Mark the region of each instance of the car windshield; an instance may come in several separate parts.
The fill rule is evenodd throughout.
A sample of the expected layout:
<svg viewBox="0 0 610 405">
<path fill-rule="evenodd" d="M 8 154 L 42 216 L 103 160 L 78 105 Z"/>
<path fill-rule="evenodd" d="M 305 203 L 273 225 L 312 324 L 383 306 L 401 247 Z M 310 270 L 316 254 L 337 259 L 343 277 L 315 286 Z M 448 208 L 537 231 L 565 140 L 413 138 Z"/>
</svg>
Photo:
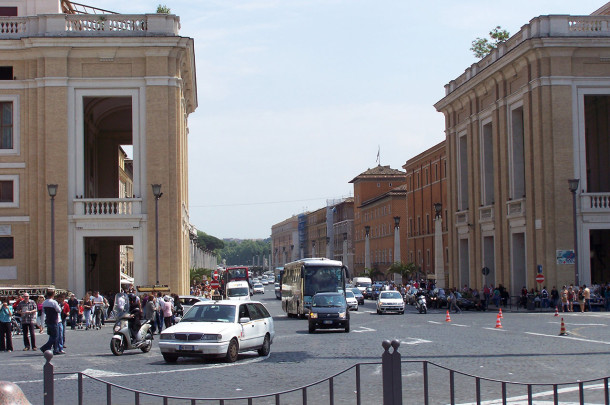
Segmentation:
<svg viewBox="0 0 610 405">
<path fill-rule="evenodd" d="M 254 288 L 262 288 L 263 286 L 262 284 L 258 283 L 254 285 Z"/>
<path fill-rule="evenodd" d="M 312 305 L 315 307 L 340 307 L 345 306 L 344 301 L 342 296 L 338 294 L 334 295 L 318 295 L 314 296 Z"/>
<path fill-rule="evenodd" d="M 388 292 L 383 292 L 380 294 L 380 298 L 383 299 L 400 299 L 402 298 L 400 293 L 395 291 L 386 291 Z"/>
<path fill-rule="evenodd" d="M 371 283 L 369 282 L 357 282 L 356 285 L 356 287 L 370 287 L 371 285 Z"/>
<path fill-rule="evenodd" d="M 231 305 L 220 305 L 214 304 L 212 305 L 201 305 L 192 307 L 185 315 L 180 322 L 235 322 L 235 306 Z"/>
<path fill-rule="evenodd" d="M 355 294 L 353 295 L 361 295 L 361 293 L 359 289 L 358 288 L 354 288 L 353 290 L 352 288 L 352 292 Z"/>
<path fill-rule="evenodd" d="M 353 292 L 348 290 L 347 292 L 346 290 L 346 298 L 355 298 L 354 294 Z"/>
<path fill-rule="evenodd" d="M 231 297 L 248 296 L 249 294 L 249 289 L 246 287 L 239 287 L 237 288 L 231 288 L 227 290 L 227 296 Z"/>
</svg>

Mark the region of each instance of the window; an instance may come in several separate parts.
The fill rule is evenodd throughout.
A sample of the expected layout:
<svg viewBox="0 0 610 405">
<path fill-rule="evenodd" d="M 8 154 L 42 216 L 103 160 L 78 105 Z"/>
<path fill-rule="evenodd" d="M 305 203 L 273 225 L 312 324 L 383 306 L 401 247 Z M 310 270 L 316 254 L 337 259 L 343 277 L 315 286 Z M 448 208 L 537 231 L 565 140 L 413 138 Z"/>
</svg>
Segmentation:
<svg viewBox="0 0 610 405">
<path fill-rule="evenodd" d="M 13 149 L 13 103 L 8 101 L 0 102 L 0 149 Z"/>
<path fill-rule="evenodd" d="M 0 180 L 0 202 L 5 203 L 9 202 L 9 203 L 13 202 L 13 181 L 9 180 Z"/>
<path fill-rule="evenodd" d="M 7 17 L 13 17 L 18 16 L 18 7 L 4 6 L 0 8 L 0 16 Z"/>
<path fill-rule="evenodd" d="M 12 237 L 0 237 L 0 259 L 13 259 L 14 257 L 14 238 Z"/>
<path fill-rule="evenodd" d="M 19 175 L 0 175 L 0 208 L 15 208 L 19 207 Z"/>
<path fill-rule="evenodd" d="M 0 80 L 13 80 L 13 67 L 11 66 L 0 66 Z"/>
</svg>

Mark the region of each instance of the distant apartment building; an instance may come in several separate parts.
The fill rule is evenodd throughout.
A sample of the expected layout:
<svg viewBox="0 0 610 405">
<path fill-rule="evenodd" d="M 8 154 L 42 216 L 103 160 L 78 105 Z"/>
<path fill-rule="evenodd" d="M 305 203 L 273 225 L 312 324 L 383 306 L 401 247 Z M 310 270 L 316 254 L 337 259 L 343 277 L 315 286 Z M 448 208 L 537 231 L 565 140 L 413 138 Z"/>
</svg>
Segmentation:
<svg viewBox="0 0 610 405">
<path fill-rule="evenodd" d="M 448 182 L 449 284 L 453 286 L 469 285 L 476 288 L 485 283 L 504 284 L 514 296 L 523 288 L 541 288 L 534 278 L 542 273 L 548 287 L 578 282 L 586 284 L 607 282 L 610 278 L 610 146 L 608 139 L 610 108 L 610 19 L 607 5 L 589 16 L 552 15 L 535 17 L 486 57 L 466 69 L 465 73 L 445 85 L 447 95 L 434 106 L 445 115 Z M 491 270 L 486 277 L 482 273 L 483 267 Z"/>
<path fill-rule="evenodd" d="M 125 251 L 125 264 L 133 262 L 133 269 L 124 269 L 133 276 L 135 285 L 162 283 L 178 293 L 187 293 L 189 286 L 189 231 L 187 150 L 188 116 L 198 107 L 193 39 L 179 35 L 179 16 L 163 14 L 124 15 L 111 13 L 63 0 L 0 0 L 3 15 L 0 19 L 0 102 L 2 135 L 0 141 L 0 285 L 54 284 L 83 296 L 87 289 L 118 290 L 121 280 L 121 246 L 133 246 L 132 252 Z M 155 219 L 156 200 L 150 184 L 160 184 L 163 195 L 158 201 L 158 223 Z M 122 147 L 131 147 L 133 158 L 119 165 Z M 160 236 L 157 250 L 155 236 L 157 227 Z M 130 170 L 132 182 L 124 180 Z"/>
<path fill-rule="evenodd" d="M 400 249 L 401 241 L 396 247 L 395 240 L 395 231 L 400 237 L 400 228 L 404 223 L 406 216 L 406 174 L 402 171 L 379 165 L 360 174 L 350 181 L 354 186 L 354 256 L 353 275 L 363 274 L 365 268 L 376 269 L 384 273 L 395 261 L 395 255 L 399 252 L 400 261 L 406 263 L 407 256 L 404 249 Z"/>
<path fill-rule="evenodd" d="M 292 261 L 299 257 L 299 246 L 301 245 L 298 232 L 299 220 L 299 216 L 292 216 L 292 217 L 272 226 L 271 233 L 271 237 L 272 265 L 275 267 L 282 267 L 283 265 Z"/>
<path fill-rule="evenodd" d="M 447 197 L 447 160 L 445 150 L 445 140 L 418 155 L 408 160 L 403 168 L 406 172 L 406 218 L 403 229 L 406 229 L 406 239 L 407 263 L 412 263 L 417 266 L 418 276 L 427 279 L 433 279 L 435 272 L 435 257 L 441 257 L 443 273 L 448 272 L 448 253 L 447 214 L 448 210 Z M 441 224 L 442 250 L 439 255 L 435 250 L 435 229 L 436 223 Z M 440 221 L 438 223 L 437 214 Z"/>
<path fill-rule="evenodd" d="M 309 257 L 327 257 L 327 246 L 330 247 L 330 237 L 327 231 L 327 207 L 323 207 L 307 214 L 307 223 L 308 233 L 305 245 L 309 247 Z"/>
<path fill-rule="evenodd" d="M 333 259 L 341 261 L 352 271 L 354 264 L 354 245 L 353 241 L 354 225 L 354 201 L 353 197 L 349 197 L 335 204 L 332 209 L 333 219 L 332 227 L 333 241 Z"/>
</svg>

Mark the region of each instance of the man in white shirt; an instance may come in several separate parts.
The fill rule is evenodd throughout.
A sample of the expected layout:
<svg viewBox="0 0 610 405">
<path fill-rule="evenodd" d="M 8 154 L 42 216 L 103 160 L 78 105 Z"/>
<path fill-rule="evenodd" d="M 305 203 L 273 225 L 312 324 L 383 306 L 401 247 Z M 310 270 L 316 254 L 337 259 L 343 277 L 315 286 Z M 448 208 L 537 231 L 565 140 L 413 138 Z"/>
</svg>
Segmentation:
<svg viewBox="0 0 610 405">
<path fill-rule="evenodd" d="M 93 298 L 92 296 L 92 301 L 94 305 L 94 311 L 95 327 L 99 330 L 101 326 L 102 307 L 103 307 L 104 300 L 102 296 L 101 296 L 97 290 L 96 292 L 95 290 Z"/>
<path fill-rule="evenodd" d="M 49 339 L 47 343 L 43 345 L 40 349 L 43 353 L 47 350 L 53 348 L 56 355 L 66 353 L 59 347 L 58 330 L 58 323 L 61 322 L 61 309 L 54 297 L 55 293 L 54 290 L 49 290 L 46 295 L 46 299 L 42 305 L 43 311 L 45 315 L 45 320 L 47 328 L 47 334 L 49 335 Z"/>
</svg>

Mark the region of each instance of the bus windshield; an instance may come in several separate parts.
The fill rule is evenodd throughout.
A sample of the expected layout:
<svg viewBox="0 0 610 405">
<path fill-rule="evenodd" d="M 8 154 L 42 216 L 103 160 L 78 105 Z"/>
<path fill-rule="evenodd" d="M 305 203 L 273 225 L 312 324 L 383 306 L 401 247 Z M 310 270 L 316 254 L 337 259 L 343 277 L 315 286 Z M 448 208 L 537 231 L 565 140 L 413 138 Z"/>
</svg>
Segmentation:
<svg viewBox="0 0 610 405">
<path fill-rule="evenodd" d="M 305 267 L 304 272 L 304 296 L 312 296 L 319 292 L 340 292 L 343 288 L 343 267 L 313 266 L 310 267 Z"/>
<path fill-rule="evenodd" d="M 231 288 L 227 289 L 227 295 L 231 297 L 248 296 L 249 294 L 249 289 L 246 287 L 238 287 L 236 288 Z"/>
</svg>

